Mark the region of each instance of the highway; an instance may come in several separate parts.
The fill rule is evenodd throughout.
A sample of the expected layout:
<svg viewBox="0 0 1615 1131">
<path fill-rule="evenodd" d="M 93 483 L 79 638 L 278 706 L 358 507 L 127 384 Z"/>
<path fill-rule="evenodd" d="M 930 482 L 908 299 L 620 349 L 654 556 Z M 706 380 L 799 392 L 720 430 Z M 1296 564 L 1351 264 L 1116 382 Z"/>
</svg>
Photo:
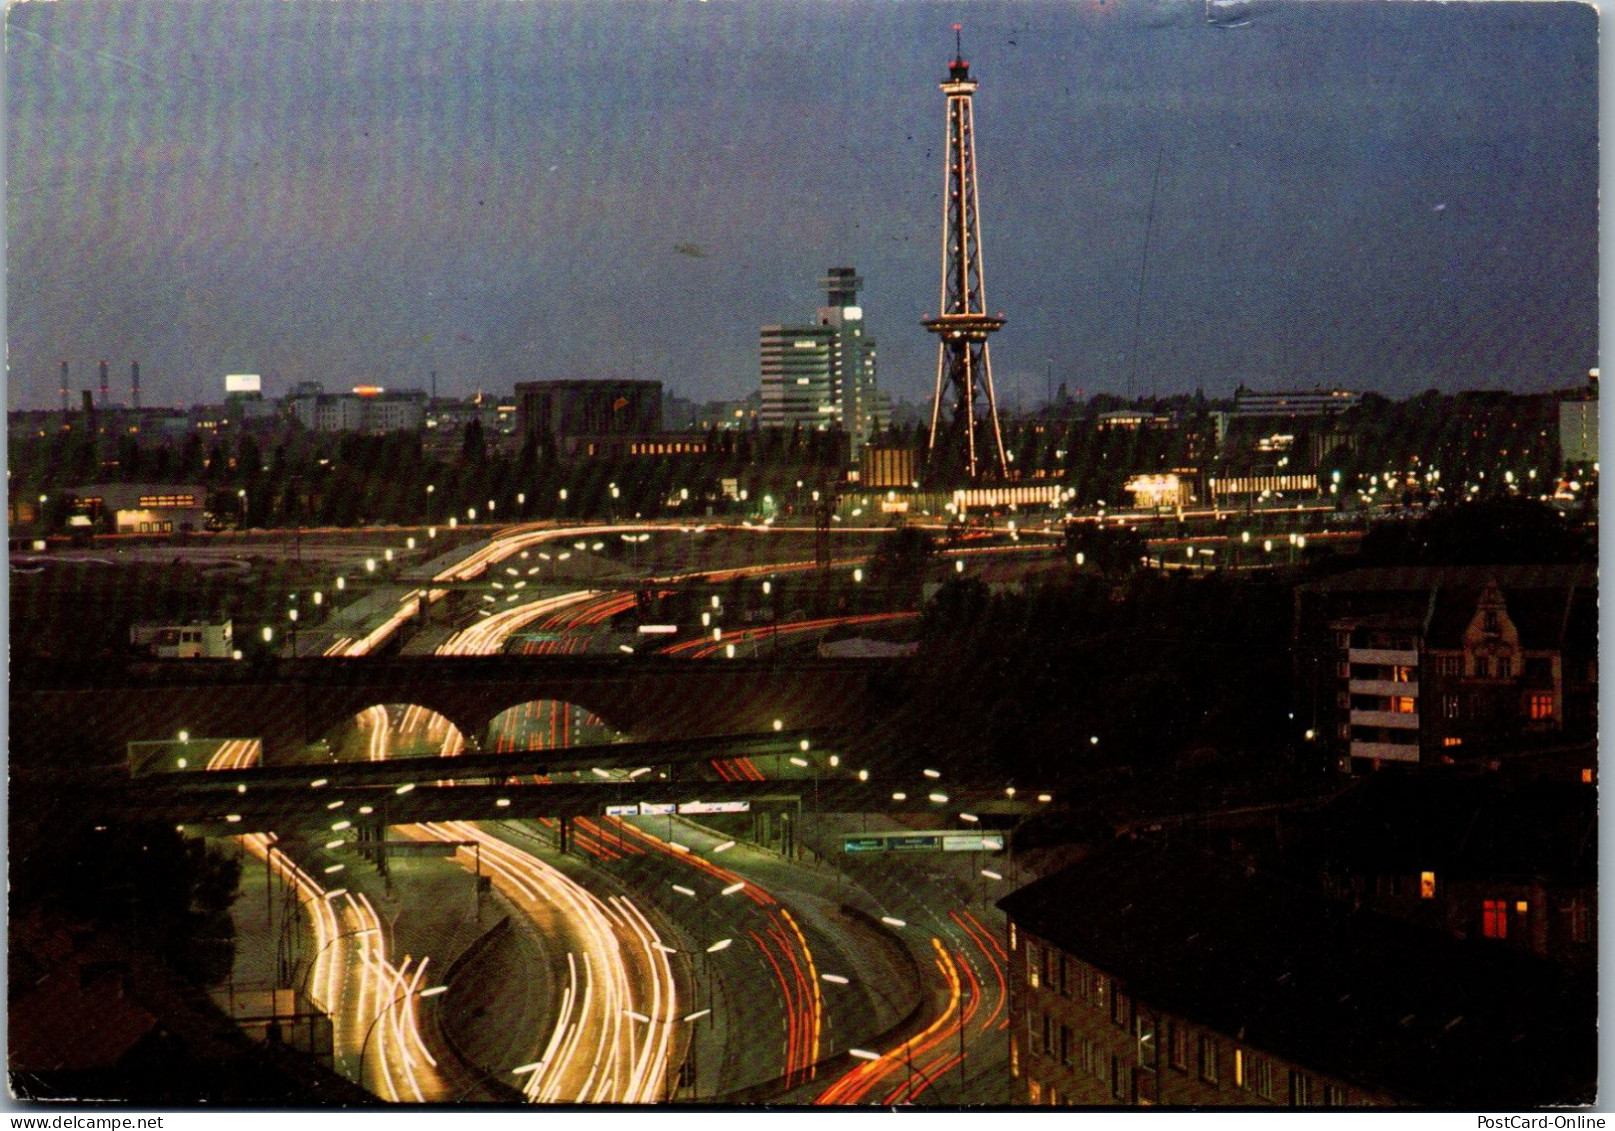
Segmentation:
<svg viewBox="0 0 1615 1131">
<path fill-rule="evenodd" d="M 313 933 L 311 958 L 300 976 L 300 986 L 314 1005 L 331 1016 L 336 1066 L 376 1094 L 396 1102 L 434 1102 L 449 1098 L 449 1083 L 421 1032 L 420 1005 L 435 988 L 427 978 L 430 959 L 390 961 L 388 932 L 368 896 L 345 887 L 328 887 L 290 856 L 273 833 L 253 833 L 237 837 L 239 845 L 291 888 Z M 257 756 L 255 745 L 244 742 L 225 743 L 212 757 L 209 769 L 227 770 Z"/>
<path fill-rule="evenodd" d="M 554 822 L 430 820 L 396 826 L 405 838 L 454 842 L 452 861 L 488 875 L 498 895 L 565 954 L 554 1005 L 538 1028 L 507 1040 L 510 1079 L 533 1102 L 646 1103 L 674 1097 L 742 1095 L 748 1087 L 822 1103 L 904 1103 L 968 1093 L 951 1084 L 961 1058 L 982 1067 L 1002 1044 L 1005 975 L 995 931 L 934 878 L 904 874 L 905 860 L 858 891 L 834 867 L 806 866 L 671 817 L 623 819 L 581 815 L 572 822 L 573 856 L 556 856 Z M 263 833 L 241 838 L 303 890 L 315 936 L 310 994 L 333 1010 L 343 1062 L 380 1096 L 396 1102 L 442 1099 L 465 1082 L 420 1033 L 419 1012 L 429 986 L 430 956 L 387 961 L 387 932 L 364 895 L 326 890 Z M 494 654 L 534 623 L 558 636 L 558 652 L 623 607 L 624 595 L 588 589 L 526 601 L 513 589 L 506 609 L 487 609 L 439 649 L 441 654 Z M 463 737 L 432 713 L 412 705 L 397 713 L 372 707 L 359 718 L 365 760 L 383 763 L 395 751 L 463 755 Z M 493 788 L 507 794 L 648 793 L 673 787 L 616 769 L 592 783 L 488 787 L 407 782 L 391 792 L 389 821 L 405 819 L 413 801 L 435 791 L 469 799 Z M 531 704 L 507 713 L 489 733 L 493 750 L 570 744 L 593 720 Z M 543 542 L 649 528 L 510 531 L 432 580 L 463 581 Z M 380 645 L 419 605 L 440 595 L 427 585 L 403 599 L 399 614 L 363 636 L 333 641 L 327 655 L 362 655 Z M 908 799 L 889 783 L 846 771 L 813 787 L 818 796 L 856 790 L 866 810 Z M 753 784 L 765 776 L 753 759 L 712 762 L 715 776 Z M 363 794 L 321 782 L 326 806 L 364 813 Z M 905 946 L 928 984 L 922 999 L 903 1000 Z M 890 1033 L 907 1018 L 907 1030 L 872 1052 L 853 1043 Z M 787 631 L 821 631 L 832 623 L 896 617 L 837 618 Z M 721 640 L 676 650 L 710 656 Z M 788 568 L 773 564 L 730 571 L 739 576 Z M 578 812 L 598 815 L 604 805 L 591 798 Z M 819 816 L 815 835 L 828 839 L 832 828 Z M 823 844 L 821 858 L 842 864 Z"/>
</svg>

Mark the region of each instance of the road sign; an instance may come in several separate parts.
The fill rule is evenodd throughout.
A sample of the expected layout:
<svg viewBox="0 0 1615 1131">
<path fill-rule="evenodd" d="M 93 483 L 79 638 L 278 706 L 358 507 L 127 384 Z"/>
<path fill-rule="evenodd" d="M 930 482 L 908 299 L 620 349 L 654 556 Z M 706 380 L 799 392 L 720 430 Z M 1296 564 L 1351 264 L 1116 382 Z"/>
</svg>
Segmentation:
<svg viewBox="0 0 1615 1131">
<path fill-rule="evenodd" d="M 847 853 L 900 852 L 924 852 L 939 851 L 950 852 L 973 851 L 995 852 L 1002 851 L 1006 845 L 1003 833 L 944 833 L 883 832 L 877 833 L 847 834 L 843 835 L 843 850 Z"/>
<path fill-rule="evenodd" d="M 683 814 L 742 813 L 750 811 L 750 801 L 741 800 L 737 801 L 703 802 L 691 802 L 678 804 L 678 813 Z"/>
<path fill-rule="evenodd" d="M 889 851 L 935 851 L 941 847 L 941 837 L 937 835 L 908 834 L 910 835 L 887 835 L 887 845 Z"/>
<path fill-rule="evenodd" d="M 677 803 L 658 803 L 640 802 L 639 807 L 639 814 L 643 816 L 672 815 L 677 811 Z"/>
<path fill-rule="evenodd" d="M 640 811 L 638 803 L 622 805 L 607 805 L 605 812 L 606 816 L 613 817 L 621 817 L 638 816 Z"/>
</svg>

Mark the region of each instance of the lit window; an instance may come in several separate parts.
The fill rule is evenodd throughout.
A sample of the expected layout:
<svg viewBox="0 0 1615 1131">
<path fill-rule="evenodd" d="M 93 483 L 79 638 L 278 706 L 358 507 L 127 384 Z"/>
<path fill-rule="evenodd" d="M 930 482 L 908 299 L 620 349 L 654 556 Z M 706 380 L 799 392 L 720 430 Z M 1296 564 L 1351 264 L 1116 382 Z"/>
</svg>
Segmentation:
<svg viewBox="0 0 1615 1131">
<path fill-rule="evenodd" d="M 1452 736 L 1445 736 L 1442 741 L 1443 747 L 1454 747 L 1461 746 L 1463 742 L 1462 737 Z"/>
<path fill-rule="evenodd" d="M 1593 780 L 1593 770 L 1589 767 L 1584 767 L 1581 771 L 1581 782 L 1585 784 L 1591 784 Z"/>
<path fill-rule="evenodd" d="M 1234 1087 L 1242 1089 L 1246 1087 L 1245 1070 L 1245 1060 L 1243 1050 L 1236 1048 L 1234 1052 Z"/>
<path fill-rule="evenodd" d="M 1043 1092 L 1042 1086 L 1039 1082 L 1028 1078 L 1028 1090 L 1029 1102 L 1034 1105 L 1041 1105 Z"/>
<path fill-rule="evenodd" d="M 1507 937 L 1508 924 L 1507 919 L 1507 903 L 1503 900 L 1483 900 L 1483 935 L 1487 938 L 1503 939 Z"/>
<path fill-rule="evenodd" d="M 1434 871 L 1423 871 L 1420 875 L 1420 898 L 1425 899 L 1434 899 L 1436 879 Z"/>
<path fill-rule="evenodd" d="M 1029 986 L 1037 989 L 1040 985 L 1041 969 L 1040 950 L 1036 943 L 1029 943 L 1027 953 L 1027 973 Z"/>
<path fill-rule="evenodd" d="M 1416 701 L 1413 697 L 1405 696 L 1397 696 L 1391 698 L 1391 709 L 1393 713 L 1406 714 L 1416 713 Z"/>
<path fill-rule="evenodd" d="M 1527 901 L 1522 900 L 1516 902 L 1515 907 L 1516 913 L 1522 915 L 1528 914 L 1529 910 L 1529 905 Z"/>
<path fill-rule="evenodd" d="M 1550 720 L 1554 717 L 1555 697 L 1551 694 L 1530 694 L 1528 701 L 1528 716 L 1532 721 Z"/>
</svg>

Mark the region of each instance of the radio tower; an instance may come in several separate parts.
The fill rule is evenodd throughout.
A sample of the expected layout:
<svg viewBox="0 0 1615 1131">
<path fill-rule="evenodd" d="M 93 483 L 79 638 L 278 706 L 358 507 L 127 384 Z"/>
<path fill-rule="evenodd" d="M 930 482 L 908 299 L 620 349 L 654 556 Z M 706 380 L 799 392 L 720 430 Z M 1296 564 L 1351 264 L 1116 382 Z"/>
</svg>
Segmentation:
<svg viewBox="0 0 1615 1131">
<path fill-rule="evenodd" d="M 988 336 L 1006 324 L 1004 316 L 986 314 L 973 131 L 972 95 L 979 84 L 970 78 L 960 41 L 961 25 L 955 23 L 956 53 L 941 88 L 947 97 L 947 138 L 944 194 L 941 313 L 921 323 L 939 338 L 939 361 L 927 458 L 927 475 L 942 485 L 963 477 L 971 481 L 1004 477 L 1006 462 L 990 369 Z M 944 396 L 951 404 L 944 412 Z"/>
</svg>

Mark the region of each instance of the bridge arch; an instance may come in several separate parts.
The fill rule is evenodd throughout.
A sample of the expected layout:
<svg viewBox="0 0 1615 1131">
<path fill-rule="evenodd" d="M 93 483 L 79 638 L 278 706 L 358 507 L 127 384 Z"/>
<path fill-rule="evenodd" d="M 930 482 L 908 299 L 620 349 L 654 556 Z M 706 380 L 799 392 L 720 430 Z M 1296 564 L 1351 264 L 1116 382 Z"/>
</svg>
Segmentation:
<svg viewBox="0 0 1615 1131">
<path fill-rule="evenodd" d="M 518 751 L 597 745 L 622 740 L 624 733 L 584 706 L 563 699 L 539 698 L 516 704 L 500 712 L 489 721 L 482 744 L 483 752 Z"/>
</svg>

